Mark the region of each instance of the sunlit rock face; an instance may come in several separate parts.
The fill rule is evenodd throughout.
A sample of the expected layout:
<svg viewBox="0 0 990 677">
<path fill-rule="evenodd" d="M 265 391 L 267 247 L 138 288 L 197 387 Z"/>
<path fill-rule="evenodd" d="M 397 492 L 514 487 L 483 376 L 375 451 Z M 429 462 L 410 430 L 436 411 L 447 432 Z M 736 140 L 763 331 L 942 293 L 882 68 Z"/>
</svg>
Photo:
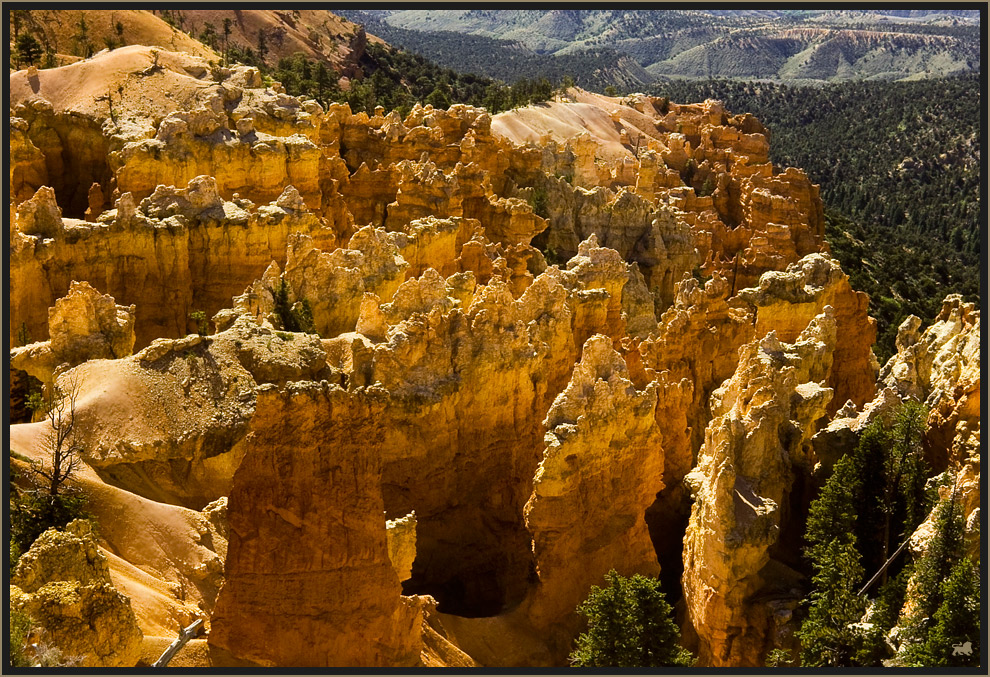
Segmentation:
<svg viewBox="0 0 990 677">
<path fill-rule="evenodd" d="M 896 344 L 898 351 L 886 364 L 880 374 L 881 382 L 902 397 L 923 401 L 929 412 L 923 442 L 927 459 L 935 470 L 948 470 L 953 476 L 953 486 L 941 489 L 943 497 L 954 494 L 962 509 L 966 527 L 966 546 L 969 553 L 975 555 L 980 546 L 979 526 L 981 493 L 980 488 L 981 465 L 980 454 L 981 426 L 981 316 L 973 304 L 963 302 L 959 295 L 949 295 L 944 301 L 941 311 L 933 323 L 922 332 L 920 318 L 909 316 L 899 328 Z M 933 514 L 912 537 L 918 549 L 922 549 L 933 531 Z"/>
<path fill-rule="evenodd" d="M 655 577 L 659 569 L 644 515 L 663 486 L 663 460 L 659 428 L 655 419 L 656 393 L 653 383 L 639 391 L 629 379 L 627 367 L 606 336 L 597 335 L 589 338 L 567 386 L 554 402 L 544 422 L 547 429 L 543 457 L 533 478 L 533 492 L 525 507 L 526 526 L 533 536 L 533 549 L 539 582 L 526 609 L 530 622 L 544 631 L 557 661 L 565 660 L 572 636 L 581 628 L 581 620 L 573 610 L 587 597 L 592 585 L 600 585 L 611 568 L 626 576 L 638 573 Z"/>
<path fill-rule="evenodd" d="M 245 457 L 234 476 L 227 511 L 230 536 L 223 584 L 213 614 L 209 643 L 237 658 L 265 666 L 413 666 L 419 661 L 421 611 L 402 597 L 399 581 L 389 555 L 381 487 L 381 423 L 386 401 L 380 388 L 353 393 L 325 383 L 293 383 L 282 389 L 272 386 L 261 388 Z"/>
<path fill-rule="evenodd" d="M 120 668 L 134 666 L 140 656 L 142 633 L 136 621 L 129 599 L 116 590 L 112 583 L 106 557 L 98 550 L 91 523 L 85 520 L 74 520 L 61 531 L 50 529 L 43 533 L 20 559 L 11 577 L 10 594 L 10 608 L 26 614 L 46 633 L 46 640 L 60 649 L 65 659 L 78 661 L 77 666 Z"/>
<path fill-rule="evenodd" d="M 197 509 L 229 493 L 233 473 L 243 456 L 243 443 L 255 410 L 255 387 L 265 383 L 282 384 L 293 380 L 335 378 L 326 364 L 326 352 L 317 336 L 274 331 L 244 319 L 220 333 L 207 336 L 192 334 L 181 339 L 159 339 L 133 356 L 112 360 L 89 360 L 59 377 L 58 384 L 66 393 L 73 383 L 79 385 L 74 430 L 85 460 L 105 481 L 147 498 Z"/>
<path fill-rule="evenodd" d="M 384 430 L 383 490 L 387 514 L 397 517 L 417 511 L 417 555 L 406 590 L 436 596 L 441 609 L 471 615 L 492 615 L 521 601 L 529 585 L 533 569 L 530 536 L 524 525 L 523 510 L 543 446 L 543 428 L 532 412 L 546 411 L 565 383 L 576 357 L 567 292 L 560 280 L 562 272 L 554 268 L 545 270 L 517 300 L 501 275 L 457 298 L 463 287 L 456 275 L 445 280 L 432 270 L 405 282 L 387 304 L 371 297 L 363 308 L 357 329 L 370 339 L 368 347 L 352 351 L 354 384 L 379 383 L 390 395 L 389 424 Z"/>
<path fill-rule="evenodd" d="M 230 304 L 231 296 L 238 294 L 273 261 L 285 262 L 289 233 L 307 232 L 319 246 L 336 247 L 336 234 L 297 200 L 299 194 L 290 187 L 277 201 L 258 207 L 248 201 L 228 202 L 220 199 L 214 178 L 200 175 L 180 189 L 161 187 L 139 203 L 127 192 L 94 223 L 62 217 L 52 193 L 45 187 L 18 208 L 11 232 L 11 323 L 12 341 L 22 324 L 37 341 L 48 336 L 48 309 L 58 297 L 67 295 L 72 281 L 84 281 L 122 304 L 135 305 L 134 330 L 138 349 L 159 337 L 180 337 L 197 327 L 190 314 L 200 310 L 208 317 Z"/>
<path fill-rule="evenodd" d="M 867 300 L 825 252 L 819 191 L 800 170 L 774 168 L 768 161 L 768 131 L 750 115 L 730 115 L 717 101 L 680 105 L 636 94 L 621 101 L 573 89 L 569 99 L 492 115 L 479 108 L 415 106 L 406 117 L 305 101 L 267 87 L 253 68 L 215 69 L 176 53 L 130 48 L 143 79 L 170 94 L 114 116 L 49 86 L 61 68 L 41 71 L 39 97 L 29 96 L 26 74 L 12 74 L 10 279 L 11 339 L 31 337 L 12 352 L 14 366 L 58 383 L 79 382 L 77 428 L 113 571 L 133 574 L 138 621 L 164 635 L 198 615 L 207 617 L 209 662 L 270 667 L 563 666 L 583 623 L 574 609 L 609 570 L 659 576 L 705 666 L 760 666 L 771 648 L 793 648 L 794 611 L 807 586 L 800 579 L 800 517 L 812 477 L 849 450 L 862 428 L 907 395 L 925 399 L 932 409 L 925 444 L 930 457 L 953 469 L 972 524 L 979 504 L 979 313 L 951 297 L 933 329 L 907 322 L 878 394 Z M 14 429 L 12 450 L 38 456 L 36 425 Z M 95 79 L 105 54 L 74 66 Z M 140 515 L 140 539 L 115 514 Z"/>
<path fill-rule="evenodd" d="M 733 376 L 711 394 L 712 420 L 707 428 L 698 463 L 685 480 L 692 486 L 694 502 L 684 541 L 684 592 L 690 620 L 699 637 L 699 659 L 710 666 L 757 666 L 775 645 L 780 613 L 800 600 L 799 576 L 775 550 L 788 531 L 790 500 L 796 473 L 807 472 L 816 420 L 823 416 L 833 391 L 824 385 L 836 344 L 835 318 L 830 306 L 813 320 L 792 344 L 782 343 L 773 332 L 742 347 L 739 364 Z"/>
<path fill-rule="evenodd" d="M 867 315 L 869 299 L 865 293 L 854 291 L 838 262 L 824 254 L 810 254 L 783 270 L 765 273 L 754 288 L 741 290 L 738 296 L 755 307 L 757 335 L 763 335 L 773 329 L 782 341 L 790 341 L 802 331 L 810 319 L 822 311 L 826 305 L 833 308 L 838 334 L 843 338 L 835 347 L 836 355 L 829 373 L 828 384 L 835 393 L 828 412 L 831 416 L 849 400 L 860 407 L 873 398 L 878 365 L 871 349 L 876 337 L 876 322 Z"/>
<path fill-rule="evenodd" d="M 135 306 L 126 307 L 116 304 L 111 296 L 101 294 L 85 282 L 72 282 L 68 295 L 56 301 L 54 307 L 49 309 L 48 326 L 49 340 L 14 349 L 11 354 L 11 368 L 22 370 L 44 383 L 50 383 L 57 367 L 72 367 L 92 359 L 114 359 L 131 355 L 135 340 L 134 332 Z"/>
</svg>

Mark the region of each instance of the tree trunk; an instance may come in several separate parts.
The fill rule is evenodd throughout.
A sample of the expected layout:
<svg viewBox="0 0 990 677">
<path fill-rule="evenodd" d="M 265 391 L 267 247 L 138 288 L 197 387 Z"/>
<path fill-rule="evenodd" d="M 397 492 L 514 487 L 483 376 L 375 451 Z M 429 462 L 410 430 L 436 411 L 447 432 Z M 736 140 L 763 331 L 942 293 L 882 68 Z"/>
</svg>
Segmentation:
<svg viewBox="0 0 990 677">
<path fill-rule="evenodd" d="M 175 654 L 192 638 L 196 635 L 204 619 L 198 619 L 181 631 L 178 638 L 172 643 L 152 666 L 157 668 L 166 667 Z"/>
</svg>

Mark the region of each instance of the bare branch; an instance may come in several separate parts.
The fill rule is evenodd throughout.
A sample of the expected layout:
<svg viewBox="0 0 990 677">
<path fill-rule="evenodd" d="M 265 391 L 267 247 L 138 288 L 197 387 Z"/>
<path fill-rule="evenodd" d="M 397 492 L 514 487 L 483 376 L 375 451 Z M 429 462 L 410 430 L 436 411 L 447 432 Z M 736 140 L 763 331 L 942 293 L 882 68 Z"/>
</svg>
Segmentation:
<svg viewBox="0 0 990 677">
<path fill-rule="evenodd" d="M 80 387 L 76 376 L 72 375 L 64 380 L 63 386 L 53 384 L 48 394 L 46 415 L 50 428 L 44 439 L 43 445 L 47 459 L 32 463 L 32 471 L 47 480 L 49 496 L 56 496 L 63 485 L 70 480 L 79 466 L 81 448 L 75 438 L 75 416 Z"/>
</svg>

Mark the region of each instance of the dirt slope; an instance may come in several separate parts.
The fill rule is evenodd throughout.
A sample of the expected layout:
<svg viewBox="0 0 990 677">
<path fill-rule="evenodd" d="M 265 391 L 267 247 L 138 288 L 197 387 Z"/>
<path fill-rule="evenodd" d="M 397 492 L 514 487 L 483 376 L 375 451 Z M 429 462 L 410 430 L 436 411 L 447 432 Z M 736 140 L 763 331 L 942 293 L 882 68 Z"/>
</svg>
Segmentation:
<svg viewBox="0 0 990 677">
<path fill-rule="evenodd" d="M 65 62 L 86 55 L 85 43 L 89 42 L 93 53 L 108 48 L 108 40 L 115 46 L 138 45 L 147 45 L 217 60 L 218 56 L 214 51 L 177 28 L 170 25 L 162 18 L 147 10 L 110 9 L 62 10 L 23 10 L 20 30 L 28 32 L 35 36 L 43 46 L 51 45 L 58 54 L 65 55 Z M 81 21 L 85 21 L 85 39 L 82 38 Z M 118 22 L 122 28 L 121 33 L 116 32 Z M 10 38 L 13 43 L 13 27 Z"/>
<path fill-rule="evenodd" d="M 203 58 L 141 45 L 131 45 L 56 69 L 40 69 L 31 77 L 27 69 L 12 73 L 9 78 L 10 101 L 17 102 L 39 97 L 51 102 L 56 112 L 71 112 L 99 118 L 108 116 L 107 94 L 111 95 L 116 109 L 127 113 L 128 117 L 142 117 L 161 118 L 171 110 L 186 109 L 192 105 L 197 93 L 210 85 L 208 62 Z"/>
<path fill-rule="evenodd" d="M 649 116 L 623 104 L 623 97 L 611 97 L 573 88 L 568 91 L 566 100 L 538 104 L 512 110 L 494 116 L 492 126 L 494 132 L 516 143 L 538 142 L 546 135 L 561 144 L 583 132 L 588 132 L 600 146 L 597 152 L 602 159 L 610 161 L 635 155 L 620 140 L 621 131 L 625 129 L 633 139 L 643 134 L 659 139 L 656 127 Z M 615 122 L 611 116 L 613 110 L 620 110 L 621 119 Z"/>
<path fill-rule="evenodd" d="M 291 10 L 287 9 L 187 9 L 177 11 L 182 16 L 185 29 L 198 38 L 210 23 L 223 41 L 224 19 L 231 19 L 229 43 L 244 48 L 249 47 L 257 53 L 259 44 L 258 32 L 264 32 L 267 51 L 265 62 L 273 67 L 280 59 L 301 52 L 309 58 L 326 60 L 340 70 L 347 61 L 355 61 L 363 51 L 365 38 L 357 25 L 326 10 L 318 9 Z M 367 39 L 381 42 L 370 35 Z"/>
</svg>

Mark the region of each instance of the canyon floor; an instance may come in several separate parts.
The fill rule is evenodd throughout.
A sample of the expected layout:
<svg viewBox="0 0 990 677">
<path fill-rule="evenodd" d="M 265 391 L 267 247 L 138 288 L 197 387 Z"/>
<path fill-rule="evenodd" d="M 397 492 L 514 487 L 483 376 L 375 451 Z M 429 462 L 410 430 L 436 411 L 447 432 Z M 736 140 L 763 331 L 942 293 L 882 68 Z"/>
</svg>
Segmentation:
<svg viewBox="0 0 990 677">
<path fill-rule="evenodd" d="M 684 642 L 703 667 L 762 667 L 773 649 L 796 650 L 799 607 L 809 588 L 801 541 L 808 506 L 838 458 L 852 450 L 865 426 L 909 398 L 927 404 L 924 451 L 934 472 L 948 471 L 973 553 L 980 544 L 980 313 L 953 295 L 929 327 L 912 317 L 900 329 L 897 355 L 881 366 L 870 349 L 877 335 L 866 294 L 855 291 L 825 242 L 822 200 L 803 171 L 769 163 L 769 133 L 756 118 L 713 101 L 676 103 L 643 95 L 610 97 L 574 89 L 552 101 L 491 116 L 483 108 L 415 106 L 409 115 L 361 112 L 286 95 L 253 68 L 212 66 L 200 56 L 133 45 L 59 68 L 13 72 L 10 83 L 9 339 L 11 392 L 10 465 L 22 489 L 31 486 L 30 464 L 50 462 L 47 420 L 32 421 L 24 402 L 33 384 L 74 394 L 73 431 L 83 461 L 68 484 L 85 497 L 94 528 L 81 523 L 34 546 L 11 576 L 12 605 L 36 614 L 55 642 L 93 668 L 147 666 L 196 618 L 204 630 L 172 659 L 171 667 L 564 667 L 584 622 L 575 609 L 608 572 L 658 576 L 675 607 Z M 923 552 L 930 518 L 911 543 Z"/>
</svg>

